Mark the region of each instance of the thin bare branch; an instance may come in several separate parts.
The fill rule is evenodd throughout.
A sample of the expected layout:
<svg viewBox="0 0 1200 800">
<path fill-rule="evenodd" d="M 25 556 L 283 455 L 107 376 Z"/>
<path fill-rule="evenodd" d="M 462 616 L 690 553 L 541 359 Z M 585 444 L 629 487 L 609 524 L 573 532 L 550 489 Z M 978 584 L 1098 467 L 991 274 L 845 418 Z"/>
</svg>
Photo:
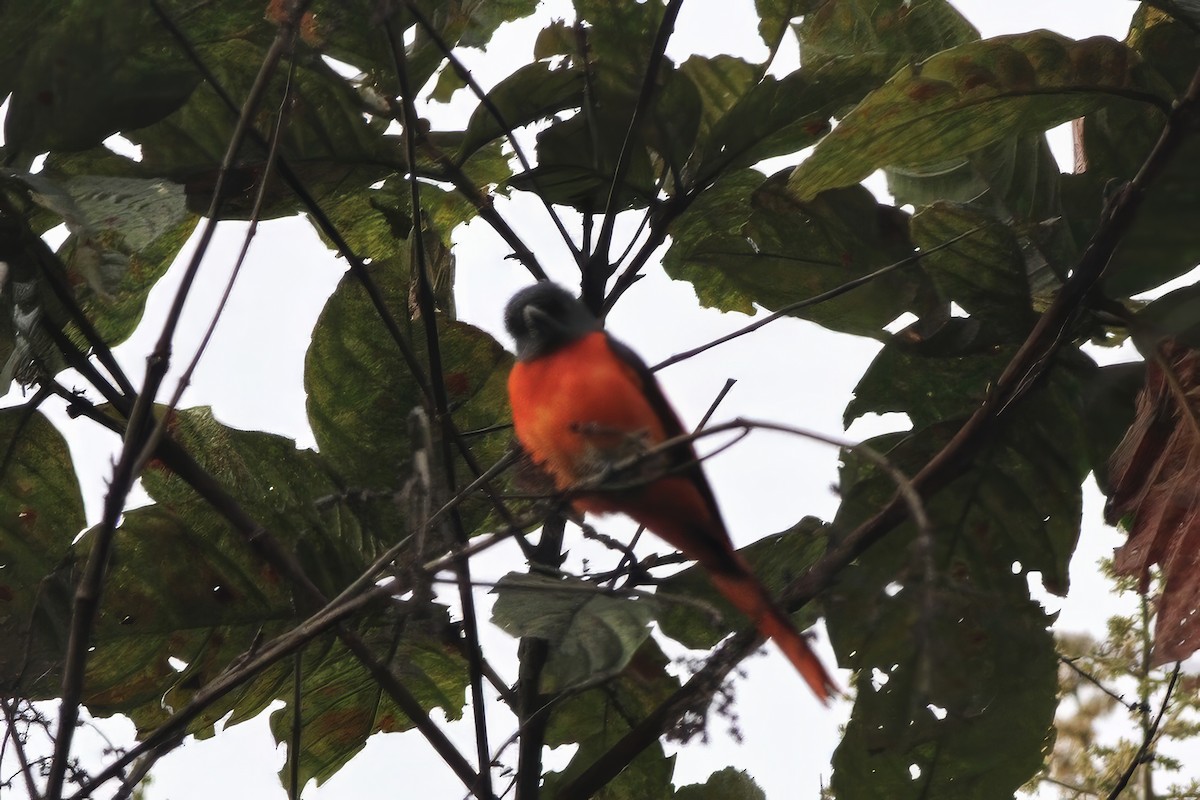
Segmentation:
<svg viewBox="0 0 1200 800">
<path fill-rule="evenodd" d="M 1080 667 L 1075 662 L 1079 659 L 1060 655 L 1058 660 L 1073 671 L 1080 677 L 1095 686 L 1110 698 L 1131 711 L 1137 712 L 1141 709 L 1141 701 L 1128 701 L 1121 695 L 1108 688 L 1097 678 Z"/>
<path fill-rule="evenodd" d="M 290 100 L 295 71 L 294 32 L 289 46 L 292 51 L 286 83 L 276 118 L 265 165 L 250 216 L 248 227 L 224 289 L 203 336 L 192 358 L 178 380 L 176 388 L 165 409 L 147 438 L 134 469 L 134 474 L 140 474 L 151 459 L 159 441 L 165 433 L 173 411 L 177 408 L 208 345 L 222 316 L 249 251 L 250 246 L 256 234 L 270 179 L 278 158 L 280 141 L 286 118 L 286 110 Z"/>
<path fill-rule="evenodd" d="M 1157 738 L 1157 732 L 1168 708 L 1181 671 L 1181 662 L 1176 662 L 1163 697 L 1159 710 L 1152 723 L 1145 731 L 1143 741 L 1136 754 L 1127 766 L 1114 787 L 1107 796 L 1107 800 L 1116 800 L 1127 786 L 1138 766 L 1147 763 L 1151 756 L 1151 751 Z"/>
<path fill-rule="evenodd" d="M 549 715 L 539 713 L 555 696 L 541 692 L 541 676 L 550 652 L 550 644 L 545 638 L 523 637 L 518 646 L 519 670 L 516 711 L 521 732 L 518 748 L 518 763 L 515 787 L 517 800 L 539 800 L 542 774 L 542 758 Z M 566 519 L 563 514 L 555 513 L 546 520 L 537 546 L 530 561 L 531 570 L 540 566 L 557 569 L 562 563 L 562 550 Z"/>
<path fill-rule="evenodd" d="M 463 64 L 437 30 L 413 0 L 404 0 L 405 6 L 443 54 L 449 65 L 471 90 L 503 131 L 514 153 L 526 174 L 533 175 L 533 167 L 523 148 L 515 136 L 513 127 L 508 123 L 501 111 L 482 88 L 471 72 Z M 581 252 L 570 235 L 557 212 L 534 180 L 534 194 L 541 200 L 546 211 L 575 260 L 580 262 Z M 544 280 L 546 275 L 530 270 L 537 279 Z"/>
<path fill-rule="evenodd" d="M 418 304 L 425 333 L 434 406 L 441 433 L 439 437 L 441 466 L 447 492 L 453 494 L 458 490 L 451 441 L 455 434 L 451 421 L 448 398 L 445 384 L 434 292 L 424 247 L 423 222 L 420 187 L 415 174 L 410 173 L 413 249 L 416 265 Z M 493 797 L 486 712 L 487 704 L 483 688 L 482 654 L 479 641 L 478 621 L 471 581 L 469 560 L 455 562 L 466 643 L 478 766 L 476 793 L 484 797 Z M 384 26 L 400 88 L 403 117 L 404 143 L 409 164 L 416 164 L 416 134 L 418 123 L 414 94 L 409 79 L 403 36 L 394 15 L 387 19 Z M 468 543 L 468 536 L 458 510 L 455 506 L 449 513 L 450 525 L 460 546 Z"/>
<path fill-rule="evenodd" d="M 155 348 L 149 359 L 145 380 L 131 413 L 124 446 L 110 484 L 101 522 L 96 528 L 83 574 L 76 588 L 64 664 L 57 731 L 46 791 L 48 800 L 60 800 L 82 696 L 84 673 L 94 621 L 98 608 L 113 537 L 129 491 L 137 477 L 136 465 L 148 430 L 153 401 L 167 370 L 174 334 L 182 314 L 183 305 L 193 283 L 219 217 L 225 180 L 250 127 L 250 123 L 264 95 L 271 76 L 290 39 L 290 31 L 308 3 L 300 0 L 295 7 L 290 23 L 282 26 L 267 53 L 244 104 L 218 173 L 206 223 L 201 233 L 195 252 L 184 273 Z"/>
<path fill-rule="evenodd" d="M 691 358 L 717 346 L 755 331 L 776 320 L 794 313 L 799 310 L 826 302 L 892 272 L 919 262 L 929 255 L 949 247 L 963 239 L 978 232 L 981 228 L 975 227 L 933 247 L 919 252 L 827 291 L 806 299 L 789 304 L 763 318 L 705 344 L 672 356 L 650 368 L 653 372 Z"/>
<path fill-rule="evenodd" d="M 17 701 L 4 697 L 0 697 L 0 710 L 2 710 L 6 726 L 6 736 L 13 744 L 19 768 L 26 786 L 28 797 L 32 800 L 38 800 L 41 796 L 34 781 L 32 766 L 28 759 L 24 743 L 18 730 L 16 715 L 13 709 L 13 704 Z"/>
<path fill-rule="evenodd" d="M 293 663 L 291 712 L 292 722 L 288 750 L 289 775 L 288 786 L 289 800 L 299 800 L 301 788 L 300 781 L 300 770 L 303 730 L 303 718 L 302 714 L 303 704 L 303 647 L 292 655 Z"/>
<path fill-rule="evenodd" d="M 611 242 L 616 220 L 618 199 L 632 160 L 633 144 L 653 98 L 666 48 L 672 34 L 683 0 L 670 0 L 665 8 L 648 57 L 645 75 L 614 169 L 602 221 L 595 248 L 590 255 L 582 277 L 583 301 L 593 312 L 598 313 L 604 308 L 606 283 L 613 273 L 614 267 L 608 263 Z"/>
</svg>

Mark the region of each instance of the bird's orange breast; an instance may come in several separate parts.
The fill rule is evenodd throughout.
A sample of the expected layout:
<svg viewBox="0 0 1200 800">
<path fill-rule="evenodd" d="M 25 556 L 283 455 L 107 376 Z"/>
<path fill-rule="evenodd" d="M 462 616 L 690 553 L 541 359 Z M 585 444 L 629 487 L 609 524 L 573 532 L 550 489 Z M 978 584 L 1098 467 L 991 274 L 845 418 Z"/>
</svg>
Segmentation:
<svg viewBox="0 0 1200 800">
<path fill-rule="evenodd" d="M 606 461 L 615 461 L 638 446 L 653 446 L 666 438 L 661 421 L 646 398 L 637 372 L 612 352 L 606 335 L 598 330 L 550 354 L 514 366 L 508 379 L 515 434 L 530 457 L 552 475 L 561 490 L 596 474 Z"/>
</svg>

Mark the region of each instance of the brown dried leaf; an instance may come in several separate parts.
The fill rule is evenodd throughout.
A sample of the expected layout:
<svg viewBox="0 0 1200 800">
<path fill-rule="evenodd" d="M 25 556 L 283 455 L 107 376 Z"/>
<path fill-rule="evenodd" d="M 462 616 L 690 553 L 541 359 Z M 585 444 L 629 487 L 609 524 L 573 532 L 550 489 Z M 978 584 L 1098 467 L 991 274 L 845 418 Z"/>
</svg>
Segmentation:
<svg viewBox="0 0 1200 800">
<path fill-rule="evenodd" d="M 1139 577 L 1142 592 L 1148 590 L 1150 566 L 1158 563 L 1165 577 L 1164 589 L 1158 601 L 1154 649 L 1154 665 L 1185 659 L 1200 648 L 1200 352 L 1173 341 L 1165 342 L 1147 368 L 1145 387 L 1139 395 L 1135 419 L 1110 460 L 1113 489 L 1105 512 L 1109 524 L 1128 518 L 1130 528 L 1128 541 L 1115 552 L 1115 568 L 1119 574 Z"/>
</svg>

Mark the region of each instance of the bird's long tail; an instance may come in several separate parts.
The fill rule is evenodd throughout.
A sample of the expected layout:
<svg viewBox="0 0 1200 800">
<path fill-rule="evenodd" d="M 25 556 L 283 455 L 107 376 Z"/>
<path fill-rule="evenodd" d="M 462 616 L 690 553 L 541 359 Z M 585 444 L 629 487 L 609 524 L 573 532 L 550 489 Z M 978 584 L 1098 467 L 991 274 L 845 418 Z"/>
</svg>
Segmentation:
<svg viewBox="0 0 1200 800">
<path fill-rule="evenodd" d="M 718 565 L 706 564 L 710 578 L 719 592 L 752 621 L 763 636 L 772 639 L 791 662 L 818 698 L 825 703 L 841 691 L 831 676 L 787 615 L 774 601 L 740 556 L 732 551 L 731 558 Z"/>
<path fill-rule="evenodd" d="M 704 567 L 717 590 L 753 622 L 763 636 L 773 639 L 821 701 L 826 702 L 841 691 L 786 614 L 776 603 L 745 561 L 733 547 L 709 492 L 700 473 L 688 477 L 668 478 L 653 483 L 651 490 L 638 495 L 585 497 L 574 502 L 579 510 L 600 513 L 618 511 L 625 513 Z"/>
</svg>

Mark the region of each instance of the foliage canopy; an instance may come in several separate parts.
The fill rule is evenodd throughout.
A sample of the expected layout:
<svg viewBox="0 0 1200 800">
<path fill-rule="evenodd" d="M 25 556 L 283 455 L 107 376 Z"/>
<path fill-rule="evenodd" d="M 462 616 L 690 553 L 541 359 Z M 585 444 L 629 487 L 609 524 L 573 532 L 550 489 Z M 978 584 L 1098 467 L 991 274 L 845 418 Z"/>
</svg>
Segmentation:
<svg viewBox="0 0 1200 800">
<path fill-rule="evenodd" d="M 413 118 L 413 96 L 444 99 L 473 81 L 446 59 L 457 48 L 484 47 L 500 24 L 532 13 L 534 0 L 316 0 L 310 3 L 57 1 L 6 5 L 0 30 L 0 97 L 9 96 L 0 184 L 0 385 L 34 387 L 29 402 L 0 412 L 0 697 L 91 709 L 128 715 L 158 754 L 185 733 L 208 737 L 217 719 L 245 720 L 283 699 L 272 725 L 301 784 L 334 775 L 374 732 L 418 729 L 479 797 L 495 790 L 439 733 L 428 712 L 459 718 L 484 680 L 466 570 L 461 610 L 431 603 L 429 564 L 490 533 L 533 529 L 555 510 L 529 500 L 523 476 L 507 472 L 459 495 L 508 449 L 505 348 L 454 316 L 454 229 L 478 217 L 493 225 L 534 277 L 544 270 L 505 222 L 493 197 L 532 192 L 558 217 L 583 218 L 577 252 L 582 296 L 596 311 L 612 307 L 665 242 L 664 269 L 710 307 L 746 313 L 759 305 L 883 343 L 845 410 L 847 424 L 867 413 L 904 412 L 913 428 L 845 450 L 835 519 L 806 519 L 746 550 L 803 623 L 823 613 L 840 665 L 855 671 L 854 712 L 834 757 L 831 790 L 837 798 L 1008 798 L 1040 769 L 1052 745 L 1059 683 L 1052 620 L 1030 594 L 1030 579 L 1063 595 L 1080 527 L 1082 482 L 1092 472 L 1153 552 L 1127 553 L 1126 569 L 1139 575 L 1172 558 L 1165 496 L 1190 535 L 1200 533 L 1194 485 L 1200 463 L 1195 345 L 1200 294 L 1193 284 L 1149 303 L 1134 298 L 1190 272 L 1200 259 L 1200 140 L 1196 134 L 1200 19 L 1182 3 L 1141 3 L 1125 40 L 1072 40 L 1044 30 L 986 40 L 946 0 L 756 0 L 760 34 L 772 54 L 796 37 L 805 63 L 787 76 L 729 54 L 674 62 L 662 54 L 681 3 L 575 0 L 576 19 L 546 26 L 526 64 L 493 84 L 463 130 L 439 130 Z M 731 769 L 677 790 L 659 737 L 694 733 L 721 681 L 755 643 L 744 631 L 724 642 L 694 680 L 680 684 L 647 626 L 694 647 L 714 647 L 737 622 L 730 614 L 717 632 L 702 607 L 720 604 L 693 569 L 666 578 L 659 594 L 692 599 L 682 605 L 632 591 L 659 569 L 625 564 L 615 593 L 593 576 L 561 576 L 562 518 L 527 548 L 531 569 L 501 582 L 495 622 L 522 639 L 520 681 L 501 693 L 521 721 L 517 797 L 688 798 L 762 797 L 751 777 Z M 153 365 L 144 386 L 131 386 L 106 354 L 137 327 L 147 295 L 192 235 L 219 219 L 267 219 L 303 213 L 350 266 L 315 327 L 304 374 L 317 453 L 278 436 L 225 428 L 205 408 L 167 409 Z M 103 522 L 73 542 L 85 519 L 75 469 L 63 438 L 36 408 L 52 397 L 127 438 Z M 1155 366 L 1153 389 L 1111 475 L 1107 461 L 1134 420 L 1142 366 L 1099 367 L 1080 347 L 1132 338 Z M 1173 560 L 1166 579 L 1176 619 L 1193 612 L 1200 573 Z M 1079 170 L 1062 174 L 1046 146 L 1044 131 L 1075 119 Z M 646 215 L 644 236 L 622 257 L 611 236 L 619 212 Z M 564 771 L 541 775 L 542 746 L 579 745 Z M 61 798 L 70 736 L 59 736 L 47 792 Z M 139 475 L 154 504 L 121 514 L 126 491 Z M 810 156 L 771 176 L 754 165 L 815 146 Z M 895 199 L 880 201 L 858 183 L 882 168 Z M 118 131 L 142 150 L 136 162 L 102 145 Z M 1169 640 L 1172 660 L 1197 649 L 1200 630 Z M 91 385 L 76 395 L 53 378 L 68 365 Z M 536 129 L 535 148 L 517 158 L 508 134 Z M 70 235 L 53 253 L 39 237 L 61 223 Z M 1169 471 L 1152 443 L 1171 440 Z M 117 767 L 75 780 L 111 779 Z"/>
</svg>

